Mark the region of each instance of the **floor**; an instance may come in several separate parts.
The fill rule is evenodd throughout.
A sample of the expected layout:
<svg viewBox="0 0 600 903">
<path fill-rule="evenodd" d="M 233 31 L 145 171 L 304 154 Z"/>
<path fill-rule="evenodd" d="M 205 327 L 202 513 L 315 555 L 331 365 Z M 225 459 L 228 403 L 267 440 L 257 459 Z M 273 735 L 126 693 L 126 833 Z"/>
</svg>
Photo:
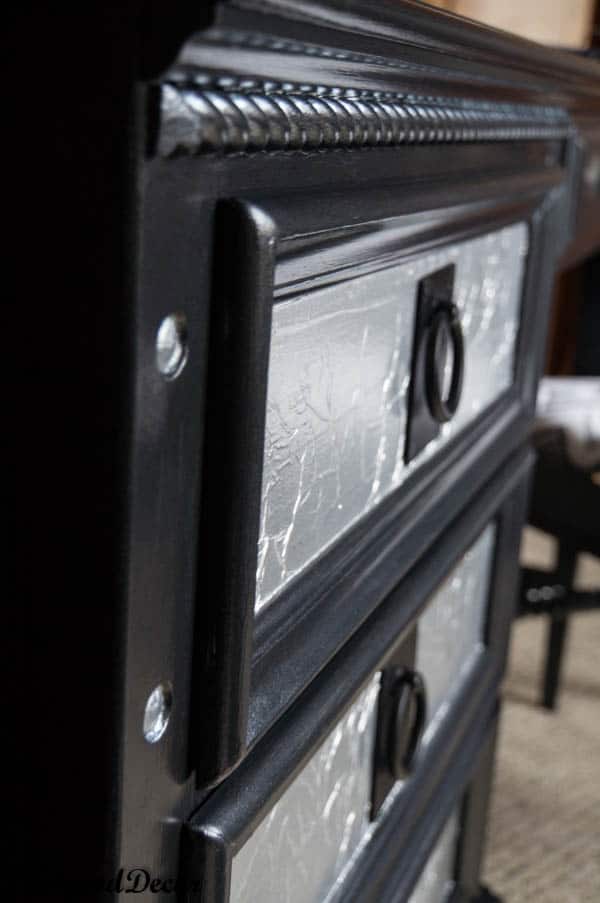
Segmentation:
<svg viewBox="0 0 600 903">
<path fill-rule="evenodd" d="M 515 623 L 504 695 L 505 700 L 487 845 L 484 882 L 508 903 L 600 903 L 600 612 L 580 614 L 572 618 L 558 712 L 552 714 L 537 705 L 546 627 L 544 618 L 527 618 Z M 600 561 L 587 558 L 578 573 L 580 587 L 600 585 Z M 540 564 L 552 551 L 543 547 L 543 536 L 528 535 L 523 557 Z"/>
</svg>

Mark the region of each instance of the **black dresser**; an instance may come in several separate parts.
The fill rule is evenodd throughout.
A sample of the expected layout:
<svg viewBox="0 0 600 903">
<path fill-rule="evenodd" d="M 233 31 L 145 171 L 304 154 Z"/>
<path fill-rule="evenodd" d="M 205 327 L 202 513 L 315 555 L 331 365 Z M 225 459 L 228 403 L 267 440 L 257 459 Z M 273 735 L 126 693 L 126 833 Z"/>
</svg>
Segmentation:
<svg viewBox="0 0 600 903">
<path fill-rule="evenodd" d="M 68 689 L 60 705 L 42 703 L 30 743 L 45 802 L 34 834 L 41 870 L 58 897 L 116 899 L 128 889 L 144 900 L 178 899 L 208 903 L 433 903 L 478 900 L 502 676 L 518 577 L 518 554 L 533 456 L 528 444 L 554 275 L 560 260 L 574 262 L 600 243 L 600 64 L 540 47 L 410 2 L 231 0 L 202 8 L 124 7 L 119 14 L 90 12 L 90 66 L 56 127 L 56 176 L 76 213 L 63 228 L 45 231 L 50 271 L 60 279 L 62 305 L 43 314 L 34 347 L 43 377 L 36 386 L 47 451 L 27 443 L 25 463 L 37 461 L 25 497 L 41 514 L 32 540 L 38 566 L 28 568 L 35 656 L 32 698 L 42 699 L 51 680 Z M 82 73 L 87 41 L 62 39 Z M 37 54 L 46 53 L 42 27 L 34 39 Z M 63 59 L 55 63 L 59 81 L 69 66 Z"/>
</svg>

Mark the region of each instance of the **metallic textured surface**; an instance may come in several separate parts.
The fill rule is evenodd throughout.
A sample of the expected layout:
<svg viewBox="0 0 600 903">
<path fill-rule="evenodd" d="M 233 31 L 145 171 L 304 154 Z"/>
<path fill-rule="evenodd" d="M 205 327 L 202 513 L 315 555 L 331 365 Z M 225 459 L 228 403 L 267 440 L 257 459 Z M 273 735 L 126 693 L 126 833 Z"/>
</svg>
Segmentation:
<svg viewBox="0 0 600 903">
<path fill-rule="evenodd" d="M 407 477 L 512 384 L 514 356 L 520 313 L 521 292 L 528 240 L 527 224 L 518 223 L 489 234 L 429 253 L 409 262 L 291 298 L 274 305 L 270 361 L 257 580 L 256 609 L 260 609 L 346 530 L 404 482 Z M 422 277 L 451 262 L 456 266 L 454 299 L 458 307 L 465 339 L 465 377 L 463 393 L 456 415 L 407 467 L 403 460 L 417 284 Z"/>
<path fill-rule="evenodd" d="M 442 903 L 446 900 L 453 885 L 454 868 L 459 831 L 459 811 L 457 808 L 452 814 L 448 820 L 409 899 L 408 903 Z"/>
<path fill-rule="evenodd" d="M 348 711 L 232 860 L 230 903 L 321 903 L 335 884 L 337 878 L 368 830 L 373 755 L 380 676 L 376 673 Z"/>
<path fill-rule="evenodd" d="M 416 668 L 425 678 L 428 700 L 428 726 L 422 742 L 427 742 L 433 735 L 439 723 L 450 707 L 463 681 L 483 648 L 484 631 L 489 597 L 489 587 L 497 527 L 492 523 L 484 531 L 436 591 L 418 621 Z"/>
<path fill-rule="evenodd" d="M 161 89 L 161 122 L 158 151 L 161 156 L 168 157 L 216 152 L 237 153 L 264 151 L 298 151 L 448 142 L 560 139 L 567 135 L 568 120 L 558 108 L 523 105 L 499 104 L 470 100 L 419 97 L 391 92 L 377 92 L 336 87 L 269 82 L 231 77 L 213 77 L 207 73 L 184 69 L 171 72 Z"/>
</svg>

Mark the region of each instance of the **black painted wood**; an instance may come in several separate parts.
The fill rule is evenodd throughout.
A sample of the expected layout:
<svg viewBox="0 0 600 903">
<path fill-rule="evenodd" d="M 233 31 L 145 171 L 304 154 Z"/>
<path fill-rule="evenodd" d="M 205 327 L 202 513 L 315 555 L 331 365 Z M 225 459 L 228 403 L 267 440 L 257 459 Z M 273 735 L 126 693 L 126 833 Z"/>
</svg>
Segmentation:
<svg viewBox="0 0 600 903">
<path fill-rule="evenodd" d="M 443 532 L 526 439 L 534 400 L 554 266 L 593 247 L 594 172 L 587 171 L 600 109 L 600 64 L 530 44 L 409 2 L 372 4 L 366 0 L 232 0 L 201 4 L 121 3 L 119 11 L 93 6 L 74 12 L 23 9 L 10 20 L 16 91 L 22 92 L 14 182 L 27 236 L 20 273 L 28 301 L 27 376 L 18 441 L 25 534 L 20 572 L 27 584 L 24 713 L 32 797 L 25 808 L 35 836 L 27 848 L 38 874 L 58 880 L 58 898 L 65 899 L 65 879 L 113 878 L 118 866 L 146 866 L 154 876 L 177 876 L 181 827 L 208 795 L 196 785 L 222 776 L 242 751 L 286 718 L 295 698 L 386 608 L 382 604 L 397 581 L 410 579 Z M 324 229 L 379 218 L 395 187 L 413 212 L 447 211 L 440 233 L 421 236 L 435 242 L 462 228 L 468 218 L 499 222 L 497 202 L 509 188 L 532 200 L 534 262 L 529 271 L 517 381 L 519 389 L 472 428 L 469 447 L 457 443 L 381 515 L 380 527 L 394 531 L 388 547 L 378 539 L 375 521 L 359 536 L 354 576 L 363 574 L 362 613 L 358 621 L 327 624 L 316 647 L 305 617 L 281 639 L 267 616 L 258 625 L 249 665 L 246 628 L 213 592 L 213 572 L 225 569 L 222 546 L 206 527 L 210 451 L 204 433 L 214 380 L 214 274 L 225 261 L 215 242 L 216 209 L 222 200 L 271 202 L 271 214 L 292 247 L 293 219 L 299 215 Z M 244 700 L 234 692 L 225 718 L 211 691 L 202 702 L 203 656 L 225 644 L 228 635 L 241 639 L 240 686 L 249 686 L 247 736 L 242 731 Z M 188 323 L 189 359 L 179 379 L 166 382 L 155 371 L 155 334 L 164 315 L 182 312 Z M 147 694 L 163 679 L 172 684 L 174 705 L 167 733 L 154 747 L 142 738 L 141 723 Z M 291 281 L 320 266 L 300 242 L 289 262 Z M 212 729 L 230 717 L 239 736 L 219 746 Z M 375 577 L 363 567 L 374 548 L 389 558 Z M 274 664 L 298 669 L 277 688 Z M 225 672 L 216 666 L 212 687 L 230 688 Z M 507 626 L 510 606 L 505 601 L 492 614 Z M 205 106 L 211 102 L 228 107 L 223 122 Z M 59 689 L 59 704 L 40 705 L 52 688 Z M 199 749 L 213 762 L 195 775 Z M 212 542 L 220 562 L 201 557 Z M 204 119 L 189 113 L 194 104 L 204 104 Z M 53 88 L 40 100 L 40 78 Z M 185 114 L 178 119 L 177 104 L 185 92 Z M 197 653 L 193 695 L 192 645 Z M 94 895 L 78 884 L 78 899 Z M 497 677 L 485 691 L 495 699 Z M 327 574 L 345 564 L 325 563 Z"/>
</svg>

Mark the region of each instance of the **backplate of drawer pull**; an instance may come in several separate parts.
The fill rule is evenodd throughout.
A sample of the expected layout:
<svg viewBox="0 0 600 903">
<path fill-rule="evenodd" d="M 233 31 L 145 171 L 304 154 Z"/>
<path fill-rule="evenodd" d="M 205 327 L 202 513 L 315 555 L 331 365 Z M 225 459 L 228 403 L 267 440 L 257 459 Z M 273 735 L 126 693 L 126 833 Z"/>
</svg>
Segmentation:
<svg viewBox="0 0 600 903">
<path fill-rule="evenodd" d="M 453 301 L 455 274 L 455 264 L 450 264 L 422 279 L 419 284 L 413 344 L 413 348 L 407 419 L 407 434 L 404 459 L 407 464 L 419 454 L 431 440 L 438 436 L 442 424 L 451 420 L 457 410 L 462 390 L 464 370 L 464 339 L 458 310 Z"/>
<path fill-rule="evenodd" d="M 419 673 L 410 669 L 393 669 L 391 694 L 393 706 L 388 743 L 388 760 L 389 768 L 396 780 L 403 778 L 411 769 L 424 728 L 427 714 L 427 698 L 424 680 Z"/>
</svg>

